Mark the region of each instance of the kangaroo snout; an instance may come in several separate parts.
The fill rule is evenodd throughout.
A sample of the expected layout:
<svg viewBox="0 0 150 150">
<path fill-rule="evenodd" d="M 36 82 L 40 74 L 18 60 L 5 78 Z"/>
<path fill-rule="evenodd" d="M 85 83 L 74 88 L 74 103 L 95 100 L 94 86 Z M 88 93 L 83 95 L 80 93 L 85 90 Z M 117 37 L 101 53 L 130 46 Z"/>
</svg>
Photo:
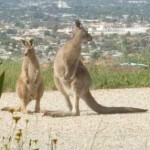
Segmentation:
<svg viewBox="0 0 150 150">
<path fill-rule="evenodd" d="M 30 49 L 25 49 L 24 54 L 24 56 L 28 56 L 29 50 Z"/>
<path fill-rule="evenodd" d="M 27 56 L 28 54 L 29 53 L 24 53 L 24 56 Z"/>
</svg>

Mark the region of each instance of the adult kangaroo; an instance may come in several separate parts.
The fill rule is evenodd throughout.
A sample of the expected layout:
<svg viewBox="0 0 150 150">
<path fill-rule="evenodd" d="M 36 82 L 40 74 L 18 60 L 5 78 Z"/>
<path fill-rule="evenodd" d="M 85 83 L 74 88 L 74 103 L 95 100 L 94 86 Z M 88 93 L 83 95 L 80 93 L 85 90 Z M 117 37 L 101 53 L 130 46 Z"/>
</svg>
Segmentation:
<svg viewBox="0 0 150 150">
<path fill-rule="evenodd" d="M 89 107 L 94 111 L 100 114 L 124 113 L 143 112 L 148 111 L 144 109 L 143 109 L 127 107 L 106 107 L 99 104 L 96 101 L 91 94 L 89 90 L 91 83 L 91 81 L 90 76 L 88 71 L 81 61 L 80 59 L 81 51 L 81 43 L 85 41 L 91 41 L 92 37 L 88 32 L 81 24 L 79 20 L 78 19 L 75 23 L 76 27 L 76 30 L 74 35 L 72 39 L 68 40 L 58 51 L 54 62 L 54 80 L 57 88 L 63 95 L 64 96 L 68 106 L 70 112 L 50 112 L 45 115 L 50 115 L 55 117 L 68 116 L 78 116 L 80 115 L 79 104 L 79 100 L 80 98 L 84 100 Z M 70 95 L 74 96 L 73 97 L 73 106 L 70 100 Z"/>
</svg>

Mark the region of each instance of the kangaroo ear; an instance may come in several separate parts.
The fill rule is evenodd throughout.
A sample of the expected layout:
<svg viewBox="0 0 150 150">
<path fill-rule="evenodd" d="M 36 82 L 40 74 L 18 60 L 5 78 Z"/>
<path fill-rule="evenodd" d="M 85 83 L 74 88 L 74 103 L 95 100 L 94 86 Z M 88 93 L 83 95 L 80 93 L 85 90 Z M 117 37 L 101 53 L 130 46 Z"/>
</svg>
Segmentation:
<svg viewBox="0 0 150 150">
<path fill-rule="evenodd" d="M 23 46 L 26 46 L 27 44 L 26 40 L 22 39 L 21 38 L 21 42 Z"/>
<path fill-rule="evenodd" d="M 81 22 L 79 20 L 75 20 L 75 23 L 76 27 L 81 28 Z"/>
<path fill-rule="evenodd" d="M 29 42 L 32 47 L 34 43 L 34 40 L 32 39 L 30 39 Z"/>
</svg>

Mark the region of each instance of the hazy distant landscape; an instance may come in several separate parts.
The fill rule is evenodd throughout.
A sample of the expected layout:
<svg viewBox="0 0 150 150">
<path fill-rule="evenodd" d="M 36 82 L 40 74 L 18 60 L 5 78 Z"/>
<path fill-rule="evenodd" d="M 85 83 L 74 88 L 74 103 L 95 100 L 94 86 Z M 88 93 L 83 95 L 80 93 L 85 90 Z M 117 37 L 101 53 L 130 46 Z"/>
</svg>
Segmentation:
<svg viewBox="0 0 150 150">
<path fill-rule="evenodd" d="M 149 15 L 150 7 L 150 2 L 147 0 L 136 1 L 130 0 L 86 0 L 88 1 L 80 0 L 76 1 L 72 0 L 57 1 L 53 0 L 30 0 L 23 1 L 19 0 L 8 0 L 4 1 L 1 1 L 0 10 L 0 59 L 4 64 L 0 66 L 2 71 L 6 70 L 6 81 L 4 84 L 4 91 L 14 91 L 17 78 L 21 68 L 20 63 L 22 56 L 23 49 L 20 42 L 20 38 L 33 38 L 35 42 L 35 49 L 41 64 L 46 89 L 56 89 L 53 80 L 53 73 L 52 64 L 58 49 L 63 45 L 65 41 L 72 37 L 74 30 L 74 23 L 75 19 L 80 19 L 83 25 L 87 28 L 89 33 L 93 36 L 93 41 L 82 45 L 82 49 L 81 58 L 84 64 L 87 65 L 92 77 L 92 88 L 96 89 L 101 88 L 113 88 L 150 86 L 149 78 L 150 52 L 150 13 Z M 16 72 L 13 71 L 15 67 Z"/>
<path fill-rule="evenodd" d="M 53 61 L 53 59 L 59 47 L 67 40 L 71 37 L 74 29 L 74 20 L 79 19 L 82 21 L 83 25 L 87 27 L 89 31 L 92 35 L 94 40 L 90 43 L 83 46 L 82 55 L 85 60 L 89 62 L 98 60 L 107 59 L 107 57 L 117 58 L 121 59 L 125 56 L 132 55 L 132 56 L 146 54 L 144 53 L 149 53 L 150 43 L 149 41 L 150 37 L 149 26 L 150 28 L 150 2 L 147 0 L 138 1 L 126 0 L 93 0 L 76 0 L 78 1 L 70 0 L 61 1 L 49 0 L 43 0 L 42 2 L 39 0 L 8 0 L 4 1 L 1 1 L 0 10 L 0 58 L 5 60 L 6 59 L 10 59 L 15 60 L 21 57 L 22 51 L 19 39 L 21 38 L 32 37 L 35 39 L 35 45 L 36 51 L 42 63 L 49 61 Z"/>
</svg>

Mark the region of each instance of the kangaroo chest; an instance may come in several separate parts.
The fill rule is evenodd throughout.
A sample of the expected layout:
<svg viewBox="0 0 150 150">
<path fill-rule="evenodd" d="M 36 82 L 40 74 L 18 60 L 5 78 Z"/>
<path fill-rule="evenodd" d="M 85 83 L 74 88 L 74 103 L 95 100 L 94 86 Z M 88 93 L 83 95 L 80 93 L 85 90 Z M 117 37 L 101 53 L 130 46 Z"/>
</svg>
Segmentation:
<svg viewBox="0 0 150 150">
<path fill-rule="evenodd" d="M 30 99 L 36 99 L 37 97 L 38 92 L 37 94 L 38 91 L 38 87 L 39 88 L 36 84 L 32 83 L 28 84 L 27 83 L 28 92 Z"/>
<path fill-rule="evenodd" d="M 28 67 L 28 77 L 30 81 L 33 81 L 36 75 L 36 73 L 38 69 L 35 65 L 30 63 Z"/>
</svg>

